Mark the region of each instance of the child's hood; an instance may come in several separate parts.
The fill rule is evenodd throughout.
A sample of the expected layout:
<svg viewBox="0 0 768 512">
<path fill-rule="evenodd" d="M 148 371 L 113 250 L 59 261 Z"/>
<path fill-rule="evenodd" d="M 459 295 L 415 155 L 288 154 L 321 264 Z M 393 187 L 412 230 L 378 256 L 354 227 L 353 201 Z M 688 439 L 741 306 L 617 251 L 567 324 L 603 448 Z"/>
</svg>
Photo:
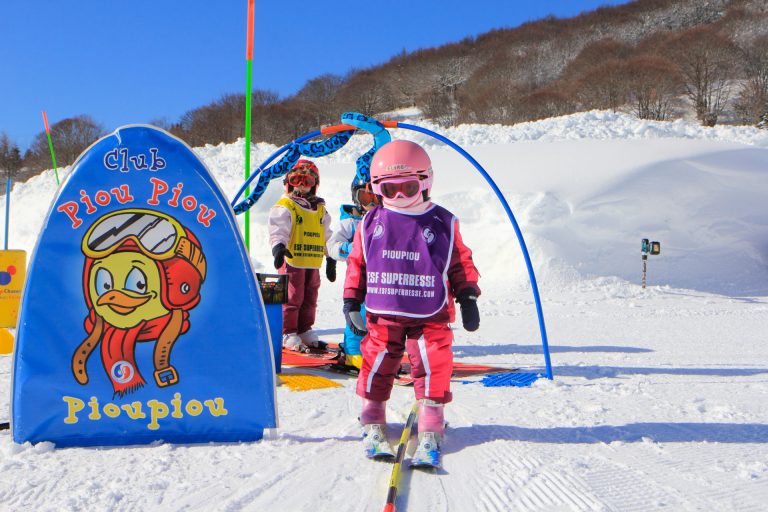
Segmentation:
<svg viewBox="0 0 768 512">
<path fill-rule="evenodd" d="M 343 204 L 340 208 L 340 220 L 343 220 L 349 218 L 357 220 L 363 219 L 361 215 L 354 213 L 358 211 L 355 206 L 350 204 Z"/>
<path fill-rule="evenodd" d="M 325 205 L 325 200 L 322 198 L 317 196 L 313 196 L 306 198 L 288 193 L 283 194 L 283 196 L 288 198 L 303 208 L 313 210 L 317 210 L 320 205 Z"/>
</svg>

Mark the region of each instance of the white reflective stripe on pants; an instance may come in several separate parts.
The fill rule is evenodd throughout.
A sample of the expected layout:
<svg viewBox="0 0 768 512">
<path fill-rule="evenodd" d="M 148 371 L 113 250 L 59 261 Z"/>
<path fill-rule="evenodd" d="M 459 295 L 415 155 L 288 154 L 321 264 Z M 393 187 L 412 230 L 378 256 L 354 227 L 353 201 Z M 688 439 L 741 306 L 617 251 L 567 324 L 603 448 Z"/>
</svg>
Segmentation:
<svg viewBox="0 0 768 512">
<path fill-rule="evenodd" d="M 375 360 L 367 379 L 366 386 L 366 392 L 370 393 L 374 376 L 375 376 L 384 358 L 388 354 L 388 350 L 383 351 L 378 353 Z"/>
<path fill-rule="evenodd" d="M 424 336 L 422 335 L 418 340 L 418 345 L 423 367 L 425 371 L 425 396 L 430 397 L 430 390 L 431 370 Z"/>
</svg>

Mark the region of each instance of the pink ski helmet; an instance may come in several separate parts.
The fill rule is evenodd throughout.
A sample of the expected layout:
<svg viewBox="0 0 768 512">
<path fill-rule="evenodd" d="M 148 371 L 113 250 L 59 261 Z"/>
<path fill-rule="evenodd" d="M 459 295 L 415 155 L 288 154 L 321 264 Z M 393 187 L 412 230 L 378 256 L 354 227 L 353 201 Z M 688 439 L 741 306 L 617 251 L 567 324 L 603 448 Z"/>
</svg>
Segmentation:
<svg viewBox="0 0 768 512">
<path fill-rule="evenodd" d="M 421 191 L 428 194 L 432 186 L 433 176 L 431 161 L 425 150 L 418 144 L 405 140 L 394 140 L 382 146 L 374 155 L 371 163 L 370 170 L 372 189 L 375 194 L 381 196 L 381 182 L 390 179 L 412 177 L 419 178 L 421 185 Z"/>
</svg>

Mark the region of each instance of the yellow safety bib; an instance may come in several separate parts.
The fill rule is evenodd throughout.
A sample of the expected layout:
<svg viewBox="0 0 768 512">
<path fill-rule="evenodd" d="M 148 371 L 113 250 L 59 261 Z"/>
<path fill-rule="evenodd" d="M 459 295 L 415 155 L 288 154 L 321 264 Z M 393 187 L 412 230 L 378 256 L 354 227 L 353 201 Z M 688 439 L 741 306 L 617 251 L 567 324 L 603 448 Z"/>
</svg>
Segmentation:
<svg viewBox="0 0 768 512">
<path fill-rule="evenodd" d="M 288 248 L 292 254 L 292 258 L 286 258 L 286 262 L 296 268 L 306 268 L 317 269 L 321 268 L 325 252 L 325 233 L 322 221 L 325 214 L 325 208 L 323 204 L 319 204 L 316 211 L 303 208 L 289 198 L 283 197 L 276 204 L 285 207 L 291 212 L 292 220 L 292 230 Z"/>
</svg>

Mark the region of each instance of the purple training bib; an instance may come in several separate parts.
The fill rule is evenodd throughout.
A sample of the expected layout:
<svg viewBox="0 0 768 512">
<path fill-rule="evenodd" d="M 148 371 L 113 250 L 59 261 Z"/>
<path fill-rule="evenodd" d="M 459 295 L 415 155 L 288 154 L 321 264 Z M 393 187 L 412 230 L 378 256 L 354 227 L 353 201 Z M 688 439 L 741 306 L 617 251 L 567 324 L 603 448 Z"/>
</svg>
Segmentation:
<svg viewBox="0 0 768 512">
<path fill-rule="evenodd" d="M 446 286 L 447 272 L 453 246 L 454 232 L 454 216 L 447 210 L 434 204 L 427 212 L 411 215 L 377 207 L 366 214 L 362 222 L 362 240 L 367 272 L 367 293 L 365 301 L 367 311 L 378 314 L 388 314 L 419 318 L 429 317 L 440 311 L 446 303 L 448 294 Z"/>
</svg>

